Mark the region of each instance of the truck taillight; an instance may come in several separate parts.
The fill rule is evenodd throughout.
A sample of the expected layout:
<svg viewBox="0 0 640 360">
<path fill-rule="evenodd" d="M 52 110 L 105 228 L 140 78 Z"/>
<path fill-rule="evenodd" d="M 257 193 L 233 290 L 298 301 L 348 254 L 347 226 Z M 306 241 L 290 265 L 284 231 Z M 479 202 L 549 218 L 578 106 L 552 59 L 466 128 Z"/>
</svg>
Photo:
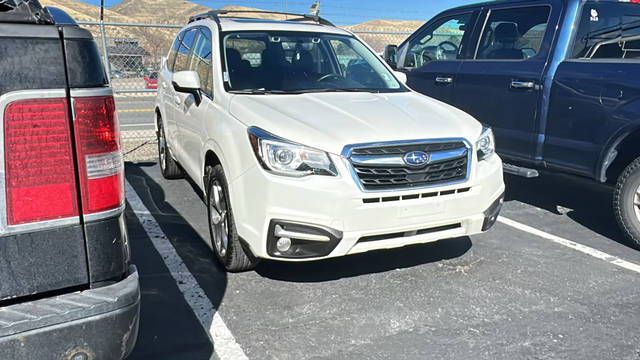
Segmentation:
<svg viewBox="0 0 640 360">
<path fill-rule="evenodd" d="M 81 186 L 82 192 L 83 214 L 91 214 L 111 210 L 121 207 L 124 203 L 124 169 L 123 156 L 121 151 L 119 130 L 113 97 L 108 96 L 104 97 L 87 97 L 74 99 L 75 128 Z"/>
<path fill-rule="evenodd" d="M 13 225 L 77 216 L 78 212 L 74 166 L 67 99 L 33 99 L 13 102 L 4 109 L 4 134 L 6 201 L 8 224 Z"/>
</svg>

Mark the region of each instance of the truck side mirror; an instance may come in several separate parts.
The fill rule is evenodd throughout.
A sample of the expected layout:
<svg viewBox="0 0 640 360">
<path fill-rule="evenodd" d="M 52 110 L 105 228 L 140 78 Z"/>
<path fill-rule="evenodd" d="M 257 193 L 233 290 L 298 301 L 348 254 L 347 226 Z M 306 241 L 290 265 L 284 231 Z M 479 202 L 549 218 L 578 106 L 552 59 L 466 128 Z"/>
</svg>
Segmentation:
<svg viewBox="0 0 640 360">
<path fill-rule="evenodd" d="M 397 67 L 397 49 L 398 49 L 397 45 L 393 45 L 389 44 L 391 45 L 386 45 L 384 49 L 383 58 L 392 69 L 396 69 Z"/>
</svg>

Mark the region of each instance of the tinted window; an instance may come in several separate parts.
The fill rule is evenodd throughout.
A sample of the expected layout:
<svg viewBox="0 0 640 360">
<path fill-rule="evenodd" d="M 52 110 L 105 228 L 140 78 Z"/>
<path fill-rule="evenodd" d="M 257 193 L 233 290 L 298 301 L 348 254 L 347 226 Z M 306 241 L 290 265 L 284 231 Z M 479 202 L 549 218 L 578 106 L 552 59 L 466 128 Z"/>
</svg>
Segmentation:
<svg viewBox="0 0 640 360">
<path fill-rule="evenodd" d="M 169 71 L 173 71 L 176 57 L 182 39 L 184 35 L 184 32 L 181 32 L 175 40 L 170 51 L 169 57 L 167 61 Z"/>
<path fill-rule="evenodd" d="M 409 47 L 405 58 L 403 67 L 408 68 L 418 68 L 431 61 L 455 60 L 461 58 L 461 51 L 463 38 L 472 17 L 472 13 L 467 13 L 444 18 L 423 30 L 409 43 Z"/>
<path fill-rule="evenodd" d="M 476 59 L 515 60 L 524 60 L 534 56 L 538 53 L 541 47 L 546 30 L 550 12 L 550 6 L 534 6 L 491 11 L 478 47 Z"/>
<path fill-rule="evenodd" d="M 625 41 L 626 38 L 640 35 L 639 21 L 640 17 L 640 6 L 636 4 L 609 2 L 590 2 L 584 3 L 573 49 L 573 58 L 637 58 L 637 52 L 638 46 L 633 44 L 638 41 Z M 622 41 L 616 41 L 620 36 Z"/>
<path fill-rule="evenodd" d="M 212 69 L 212 38 L 210 30 L 205 28 L 199 28 L 196 41 L 194 42 L 193 53 L 190 62 L 189 70 L 197 72 L 200 78 L 202 90 L 211 97 L 213 96 L 212 81 L 212 77 L 211 73 Z"/>
<path fill-rule="evenodd" d="M 193 44 L 196 36 L 197 30 L 195 29 L 189 29 L 185 34 L 177 53 L 174 67 L 173 71 L 176 72 L 188 70 L 189 66 L 189 61 Z"/>
<path fill-rule="evenodd" d="M 106 75 L 98 48 L 96 44 L 93 40 L 85 39 L 83 40 L 65 40 L 65 44 L 67 56 L 66 56 L 68 68 L 75 70 L 68 72 L 70 87 L 98 87 L 106 85 L 108 83 Z"/>
<path fill-rule="evenodd" d="M 10 91 L 32 89 L 62 89 L 66 87 L 65 74 L 65 65 L 63 61 L 62 48 L 58 39 L 8 38 L 0 37 L 0 95 Z"/>
</svg>

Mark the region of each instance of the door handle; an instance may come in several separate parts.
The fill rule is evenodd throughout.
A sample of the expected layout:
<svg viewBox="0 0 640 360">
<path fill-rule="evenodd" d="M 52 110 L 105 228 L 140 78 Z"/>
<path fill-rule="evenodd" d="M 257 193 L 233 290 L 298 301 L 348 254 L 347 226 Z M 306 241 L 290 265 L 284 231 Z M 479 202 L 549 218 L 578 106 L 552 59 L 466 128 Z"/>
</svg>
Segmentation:
<svg viewBox="0 0 640 360">
<path fill-rule="evenodd" d="M 451 77 L 439 76 L 435 78 L 435 80 L 436 82 L 442 84 L 452 84 L 453 82 L 453 78 Z"/>
<path fill-rule="evenodd" d="M 523 81 L 513 80 L 511 83 L 511 88 L 518 89 L 534 89 L 535 87 L 535 83 L 532 81 Z"/>
</svg>

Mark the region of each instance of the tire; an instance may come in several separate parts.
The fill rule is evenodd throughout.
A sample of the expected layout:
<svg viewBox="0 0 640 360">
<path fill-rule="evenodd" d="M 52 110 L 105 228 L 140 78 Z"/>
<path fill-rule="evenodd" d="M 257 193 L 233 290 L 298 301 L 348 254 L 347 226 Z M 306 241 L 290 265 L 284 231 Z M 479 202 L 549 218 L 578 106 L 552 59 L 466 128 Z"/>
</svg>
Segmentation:
<svg viewBox="0 0 640 360">
<path fill-rule="evenodd" d="M 238 235 L 229 199 L 228 185 L 221 165 L 217 165 L 213 167 L 207 166 L 206 170 L 207 178 L 206 190 L 207 198 L 208 218 L 210 234 L 213 250 L 218 260 L 228 272 L 240 272 L 250 270 L 256 267 L 260 260 L 255 258 L 248 249 L 244 248 Z M 226 238 L 226 244 L 223 243 Z"/>
<path fill-rule="evenodd" d="M 616 184 L 613 199 L 613 207 L 616 218 L 623 232 L 633 243 L 636 248 L 640 249 L 640 157 L 632 162 L 623 172 L 620 176 Z"/>
<path fill-rule="evenodd" d="M 158 130 L 157 134 L 158 152 L 158 162 L 160 166 L 161 172 L 165 179 L 178 179 L 183 177 L 184 175 L 183 171 L 177 162 L 173 158 L 166 142 L 166 138 L 162 120 L 159 116 L 158 118 Z"/>
</svg>

